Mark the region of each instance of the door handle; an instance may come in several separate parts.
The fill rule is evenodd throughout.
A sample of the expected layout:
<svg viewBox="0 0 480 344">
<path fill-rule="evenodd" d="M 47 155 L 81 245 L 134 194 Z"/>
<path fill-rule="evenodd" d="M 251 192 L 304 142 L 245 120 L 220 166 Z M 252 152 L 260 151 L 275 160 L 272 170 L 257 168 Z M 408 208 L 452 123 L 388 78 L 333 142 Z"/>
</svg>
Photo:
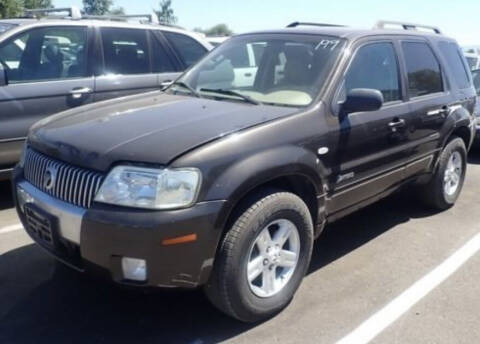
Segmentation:
<svg viewBox="0 0 480 344">
<path fill-rule="evenodd" d="M 427 112 L 427 116 L 432 116 L 443 115 L 441 116 L 448 114 L 449 110 L 450 112 L 450 107 L 446 106 L 444 106 L 444 107 Z"/>
<path fill-rule="evenodd" d="M 396 131 L 397 128 L 404 127 L 406 123 L 404 119 L 395 119 L 395 120 L 389 123 L 388 122 L 388 127 L 393 130 Z"/>
<path fill-rule="evenodd" d="M 173 80 L 166 80 L 160 83 L 161 90 L 162 89 L 163 89 L 169 86 L 173 83 Z"/>
<path fill-rule="evenodd" d="M 70 93 L 73 99 L 79 99 L 83 97 L 85 95 L 89 94 L 93 92 L 92 89 L 91 89 L 87 87 L 78 87 L 80 88 L 75 88 L 70 91 Z"/>
</svg>

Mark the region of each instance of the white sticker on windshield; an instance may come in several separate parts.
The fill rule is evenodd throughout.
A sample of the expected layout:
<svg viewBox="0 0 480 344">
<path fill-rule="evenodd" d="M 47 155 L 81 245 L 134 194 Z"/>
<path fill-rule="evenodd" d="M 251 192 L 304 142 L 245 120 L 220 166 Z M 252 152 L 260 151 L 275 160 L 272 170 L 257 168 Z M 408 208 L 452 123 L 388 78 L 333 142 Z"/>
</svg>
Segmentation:
<svg viewBox="0 0 480 344">
<path fill-rule="evenodd" d="M 324 49 L 329 49 L 332 51 L 337 47 L 340 42 L 340 40 L 333 40 L 325 39 L 321 41 L 320 41 L 315 48 L 315 50 L 317 50 L 321 48 Z"/>
</svg>

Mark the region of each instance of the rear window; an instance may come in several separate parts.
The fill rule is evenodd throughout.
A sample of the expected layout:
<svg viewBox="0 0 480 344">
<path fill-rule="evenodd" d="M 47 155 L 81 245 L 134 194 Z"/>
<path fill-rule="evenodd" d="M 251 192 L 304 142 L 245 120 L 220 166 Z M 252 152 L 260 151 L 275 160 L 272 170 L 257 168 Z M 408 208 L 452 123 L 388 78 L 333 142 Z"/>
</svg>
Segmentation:
<svg viewBox="0 0 480 344">
<path fill-rule="evenodd" d="M 145 30 L 135 29 L 111 28 L 101 28 L 106 74 L 119 74 L 123 75 L 140 74 L 145 74 L 150 73 L 149 53 L 147 39 L 147 33 Z"/>
<path fill-rule="evenodd" d="M 462 55 L 459 48 L 455 43 L 447 42 L 440 42 L 439 45 L 440 50 L 453 74 L 455 80 L 458 87 L 461 89 L 469 88 L 471 85 L 470 77 Z"/>
<path fill-rule="evenodd" d="M 441 92 L 443 91 L 443 85 L 440 65 L 431 48 L 426 43 L 420 42 L 403 42 L 402 44 L 408 76 L 408 82 L 409 96 L 412 98 L 431 94 Z"/>
</svg>

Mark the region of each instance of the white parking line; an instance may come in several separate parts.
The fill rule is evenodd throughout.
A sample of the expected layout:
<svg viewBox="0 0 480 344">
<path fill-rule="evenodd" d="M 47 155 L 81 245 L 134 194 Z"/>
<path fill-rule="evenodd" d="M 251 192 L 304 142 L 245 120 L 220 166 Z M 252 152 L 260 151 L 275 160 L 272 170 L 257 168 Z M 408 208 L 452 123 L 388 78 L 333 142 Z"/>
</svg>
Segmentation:
<svg viewBox="0 0 480 344">
<path fill-rule="evenodd" d="M 6 227 L 0 228 L 0 234 L 3 234 L 19 230 L 23 229 L 23 226 L 20 224 L 14 224 L 16 225 L 11 225 Z"/>
<path fill-rule="evenodd" d="M 456 271 L 472 257 L 480 251 L 480 233 L 479 233 L 436 268 L 419 280 L 387 305 L 364 322 L 352 332 L 337 342 L 337 344 L 365 344 L 369 342 L 395 321 Z"/>
</svg>

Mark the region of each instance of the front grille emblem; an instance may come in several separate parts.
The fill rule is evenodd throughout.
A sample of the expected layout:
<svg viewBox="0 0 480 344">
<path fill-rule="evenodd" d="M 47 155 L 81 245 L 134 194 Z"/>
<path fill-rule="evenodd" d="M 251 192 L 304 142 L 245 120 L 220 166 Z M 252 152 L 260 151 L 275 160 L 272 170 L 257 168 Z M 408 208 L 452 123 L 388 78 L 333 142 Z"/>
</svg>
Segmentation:
<svg viewBox="0 0 480 344">
<path fill-rule="evenodd" d="M 43 179 L 43 186 L 45 190 L 49 191 L 53 189 L 55 185 L 56 181 L 57 173 L 57 169 L 53 167 L 48 167 L 45 172 Z"/>
</svg>

